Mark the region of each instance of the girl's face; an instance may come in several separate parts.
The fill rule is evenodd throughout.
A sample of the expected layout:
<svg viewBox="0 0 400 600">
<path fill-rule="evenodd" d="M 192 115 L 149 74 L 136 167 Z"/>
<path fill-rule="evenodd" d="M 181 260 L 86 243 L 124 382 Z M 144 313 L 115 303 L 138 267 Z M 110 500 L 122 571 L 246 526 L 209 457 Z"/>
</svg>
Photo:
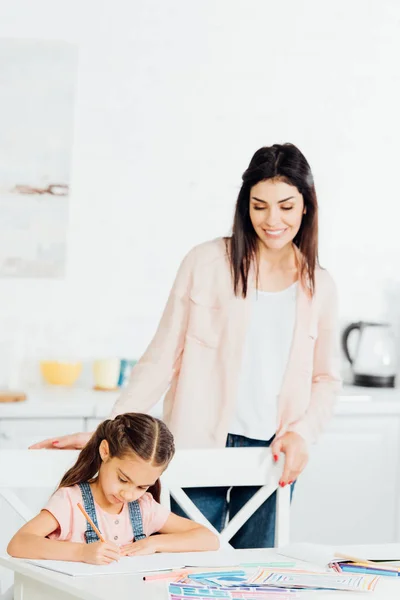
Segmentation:
<svg viewBox="0 0 400 600">
<path fill-rule="evenodd" d="M 299 230 L 305 210 L 303 197 L 296 187 L 279 180 L 269 180 L 260 181 L 250 189 L 249 209 L 251 222 L 261 243 L 269 250 L 279 250 L 292 242 Z"/>
<path fill-rule="evenodd" d="M 150 463 L 143 460 L 132 452 L 123 458 L 111 457 L 109 453 L 109 447 L 107 441 L 103 440 L 100 445 L 99 451 L 103 462 L 99 471 L 99 481 L 103 494 L 110 504 L 115 505 L 136 500 L 142 496 L 159 478 L 164 470 L 165 466 L 155 466 Z"/>
</svg>

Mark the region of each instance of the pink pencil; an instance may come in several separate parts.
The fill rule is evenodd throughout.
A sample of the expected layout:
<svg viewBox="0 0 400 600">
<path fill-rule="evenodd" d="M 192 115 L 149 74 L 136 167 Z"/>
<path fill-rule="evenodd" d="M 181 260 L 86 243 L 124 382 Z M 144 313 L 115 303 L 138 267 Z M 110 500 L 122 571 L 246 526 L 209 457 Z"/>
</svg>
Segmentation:
<svg viewBox="0 0 400 600">
<path fill-rule="evenodd" d="M 143 580 L 148 581 L 163 579 L 173 578 L 180 577 L 184 575 L 189 574 L 191 571 L 187 569 L 183 569 L 185 570 L 169 571 L 168 571 L 160 573 L 148 575 L 143 576 Z"/>
</svg>

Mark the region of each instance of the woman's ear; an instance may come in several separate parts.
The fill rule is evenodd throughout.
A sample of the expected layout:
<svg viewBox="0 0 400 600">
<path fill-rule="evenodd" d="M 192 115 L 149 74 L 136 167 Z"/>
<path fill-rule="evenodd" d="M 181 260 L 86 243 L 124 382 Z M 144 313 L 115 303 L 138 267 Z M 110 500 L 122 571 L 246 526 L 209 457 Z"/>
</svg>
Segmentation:
<svg viewBox="0 0 400 600">
<path fill-rule="evenodd" d="M 109 450 L 109 446 L 107 440 L 103 439 L 100 444 L 99 449 L 99 453 L 102 461 L 106 463 L 109 458 L 110 454 Z"/>
</svg>

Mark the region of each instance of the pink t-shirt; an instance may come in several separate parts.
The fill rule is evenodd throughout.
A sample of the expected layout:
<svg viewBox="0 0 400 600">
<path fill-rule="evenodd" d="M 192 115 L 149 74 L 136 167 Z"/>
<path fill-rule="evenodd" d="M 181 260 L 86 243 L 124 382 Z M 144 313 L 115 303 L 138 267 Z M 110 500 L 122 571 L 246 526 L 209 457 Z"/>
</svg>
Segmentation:
<svg viewBox="0 0 400 600">
<path fill-rule="evenodd" d="M 78 501 L 83 505 L 81 490 L 78 485 L 60 488 L 52 495 L 44 509 L 50 512 L 59 523 L 59 528 L 50 534 L 48 538 L 64 541 L 81 542 L 85 543 L 85 534 L 87 527 L 87 521 L 77 506 Z M 99 528 L 105 539 L 119 545 L 124 545 L 133 542 L 133 532 L 130 520 L 128 504 L 124 503 L 122 511 L 118 514 L 110 514 L 103 510 L 95 501 L 97 519 Z M 170 511 L 156 502 L 150 493 L 147 492 L 138 500 L 142 516 L 144 534 L 148 536 L 160 530 L 168 518 Z"/>
</svg>

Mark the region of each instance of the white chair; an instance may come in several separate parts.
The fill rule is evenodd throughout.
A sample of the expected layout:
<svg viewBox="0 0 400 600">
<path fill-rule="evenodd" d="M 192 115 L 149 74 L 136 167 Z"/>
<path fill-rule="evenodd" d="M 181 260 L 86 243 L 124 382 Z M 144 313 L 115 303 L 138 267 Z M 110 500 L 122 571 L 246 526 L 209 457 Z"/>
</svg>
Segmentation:
<svg viewBox="0 0 400 600">
<path fill-rule="evenodd" d="M 261 486 L 259 490 L 226 526 L 220 535 L 222 546 L 229 546 L 229 540 L 272 493 L 277 489 L 277 507 L 275 529 L 275 546 L 289 543 L 290 488 L 279 488 L 279 480 L 282 470 L 282 461 L 274 465 L 270 450 L 263 448 L 228 448 L 222 449 L 179 450 L 162 477 L 162 492 L 161 503 L 170 506 L 170 494 L 190 518 L 216 531 L 185 493 L 182 488 L 227 486 Z M 17 513 L 26 521 L 33 517 L 32 510 L 18 497 L 17 490 L 24 488 L 38 488 L 55 489 L 64 473 L 76 460 L 79 451 L 43 450 L 0 450 L 0 494 Z"/>
<path fill-rule="evenodd" d="M 30 520 L 34 515 L 32 510 L 18 497 L 18 490 L 29 489 L 41 489 L 50 491 L 55 490 L 63 475 L 76 461 L 79 451 L 71 450 L 0 450 L 0 494 L 13 509 L 19 515 L 26 521 Z"/>
<path fill-rule="evenodd" d="M 290 487 L 280 488 L 279 482 L 283 466 L 283 458 L 277 463 L 273 462 L 271 450 L 265 448 L 227 448 L 221 449 L 183 450 L 177 452 L 170 465 L 162 477 L 162 489 L 161 504 L 169 505 L 171 495 L 191 519 L 203 524 L 218 533 L 181 488 L 232 486 L 261 486 L 254 495 L 228 523 L 220 534 L 221 546 L 229 547 L 229 541 L 242 526 L 271 494 L 277 490 L 277 499 L 275 529 L 275 546 L 282 546 L 289 543 L 290 515 Z"/>
<path fill-rule="evenodd" d="M 45 450 L 0 450 L 0 502 L 1 506 L 0 523 L 0 550 L 4 552 L 10 538 L 21 525 L 21 517 L 23 521 L 29 521 L 35 513 L 31 506 L 32 502 L 32 497 L 27 498 L 27 504 L 20 498 L 19 494 L 26 496 L 35 496 L 34 501 L 42 500 L 42 506 L 57 486 L 64 473 L 75 461 L 78 455 L 78 451 Z M 0 567 L 0 600 L 10 600 L 17 597 L 17 593 L 13 592 L 13 576 L 12 572 Z M 14 510 L 10 513 L 7 509 L 7 503 Z"/>
</svg>

